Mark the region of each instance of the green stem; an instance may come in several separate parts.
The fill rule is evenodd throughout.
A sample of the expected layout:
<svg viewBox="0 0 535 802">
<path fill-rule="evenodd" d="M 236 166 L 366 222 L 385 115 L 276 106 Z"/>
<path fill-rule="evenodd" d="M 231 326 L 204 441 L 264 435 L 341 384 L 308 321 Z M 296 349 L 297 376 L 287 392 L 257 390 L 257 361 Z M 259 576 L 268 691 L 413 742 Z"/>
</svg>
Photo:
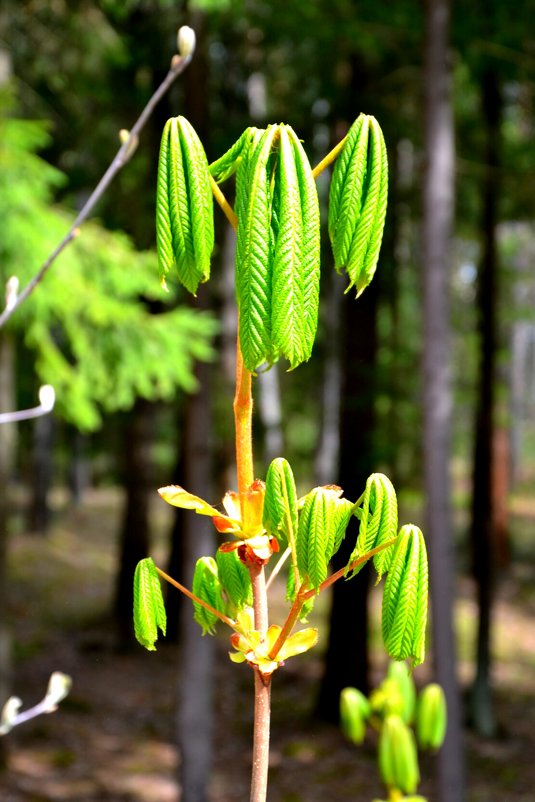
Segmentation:
<svg viewBox="0 0 535 802">
<path fill-rule="evenodd" d="M 317 178 L 319 174 L 331 164 L 337 157 L 341 151 L 346 141 L 347 135 L 320 161 L 312 171 L 313 177 Z"/>
</svg>

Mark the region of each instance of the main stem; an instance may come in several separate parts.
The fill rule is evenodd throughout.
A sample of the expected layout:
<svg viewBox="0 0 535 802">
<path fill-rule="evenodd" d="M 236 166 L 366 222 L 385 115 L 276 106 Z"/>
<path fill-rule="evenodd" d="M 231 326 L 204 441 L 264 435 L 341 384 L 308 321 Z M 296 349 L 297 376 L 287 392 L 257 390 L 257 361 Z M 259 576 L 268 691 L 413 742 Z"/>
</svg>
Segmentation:
<svg viewBox="0 0 535 802">
<path fill-rule="evenodd" d="M 236 355 L 236 389 L 233 408 L 235 423 L 237 476 L 241 510 L 243 523 L 247 514 L 246 493 L 254 479 L 253 449 L 252 442 L 252 413 L 253 409 L 251 373 L 245 368 L 238 340 Z M 254 718 L 253 755 L 250 802 L 265 802 L 267 795 L 268 767 L 269 763 L 270 713 L 271 676 L 262 675 L 258 668 L 254 668 L 254 681 L 255 695 Z M 266 584 L 264 566 L 249 562 L 248 567 L 252 582 L 255 628 L 265 637 L 268 626 L 268 609 Z"/>
</svg>

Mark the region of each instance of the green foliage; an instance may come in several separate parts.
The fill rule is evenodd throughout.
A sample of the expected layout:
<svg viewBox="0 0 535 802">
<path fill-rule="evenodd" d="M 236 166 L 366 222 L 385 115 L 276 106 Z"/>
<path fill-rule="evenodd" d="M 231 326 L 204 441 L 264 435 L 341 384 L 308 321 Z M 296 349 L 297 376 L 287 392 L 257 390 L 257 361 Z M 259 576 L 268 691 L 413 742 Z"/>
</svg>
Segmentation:
<svg viewBox="0 0 535 802">
<path fill-rule="evenodd" d="M 390 662 L 385 679 L 373 690 L 368 699 L 355 688 L 344 688 L 340 698 L 340 716 L 342 732 L 352 743 L 360 744 L 364 740 L 367 724 L 379 731 L 378 754 L 379 771 L 392 799 L 425 801 L 424 797 L 414 796 L 419 781 L 417 746 L 413 729 L 417 732 L 418 745 L 422 748 L 439 748 L 443 742 L 445 733 L 446 711 L 444 696 L 441 687 L 433 683 L 424 687 L 417 701 L 412 673 L 405 662 Z M 416 722 L 412 720 L 417 709 Z"/>
<path fill-rule="evenodd" d="M 210 262 L 214 241 L 213 214 L 213 203 L 207 158 L 199 138 L 190 123 L 183 117 L 171 118 L 165 125 L 162 137 L 158 170 L 156 213 L 156 231 L 161 280 L 165 287 L 165 277 L 175 264 L 179 281 L 192 293 L 196 294 L 199 283 L 207 281 L 210 274 Z"/>
<path fill-rule="evenodd" d="M 379 738 L 378 757 L 380 773 L 383 781 L 388 788 L 394 787 L 407 795 L 415 792 L 420 779 L 418 764 L 416 744 L 412 730 L 404 723 L 400 716 L 394 715 L 387 715 L 383 722 Z"/>
<path fill-rule="evenodd" d="M 300 514 L 296 544 L 297 563 L 301 576 L 306 579 L 311 586 L 317 590 L 327 576 L 328 563 L 340 545 L 351 516 L 353 505 L 350 501 L 341 498 L 342 489 L 335 486 L 315 487 L 305 498 L 303 508 Z"/>
<path fill-rule="evenodd" d="M 280 356 L 287 358 L 292 368 L 309 359 L 314 341 L 317 326 L 319 291 L 319 207 L 316 187 L 308 159 L 297 136 L 291 127 L 282 124 L 269 126 L 265 131 L 250 127 L 223 156 L 211 165 L 212 176 L 221 182 L 237 171 L 236 196 L 236 212 L 238 220 L 236 257 L 236 291 L 239 311 L 240 343 L 245 365 L 251 372 L 265 362 L 271 363 Z"/>
<path fill-rule="evenodd" d="M 398 514 L 396 492 L 388 477 L 380 473 L 374 473 L 367 479 L 365 491 L 355 507 L 355 515 L 360 520 L 359 533 L 356 545 L 348 563 L 348 569 L 355 560 L 380 545 L 397 536 Z M 374 556 L 374 564 L 380 581 L 383 573 L 389 570 L 393 553 L 393 549 L 385 549 Z M 354 569 L 352 576 L 363 567 L 363 563 Z"/>
<path fill-rule="evenodd" d="M 263 524 L 267 531 L 283 541 L 295 547 L 295 537 L 297 533 L 298 512 L 296 487 L 292 470 L 288 462 L 283 458 L 277 458 L 270 463 L 266 477 L 266 487 L 263 512 Z"/>
<path fill-rule="evenodd" d="M 384 644 L 390 657 L 399 660 L 411 658 L 415 666 L 423 662 L 425 654 L 425 636 L 427 616 L 428 590 L 428 569 L 425 543 L 421 530 L 413 525 L 405 525 L 401 529 L 395 545 L 390 568 L 386 581 L 383 595 L 382 616 L 382 631 Z"/>
<path fill-rule="evenodd" d="M 253 601 L 251 580 L 248 572 L 244 564 L 239 558 L 236 550 L 226 551 L 218 550 L 216 554 L 216 561 L 220 583 L 228 599 L 229 603 L 236 613 L 240 611 L 246 606 L 252 605 Z"/>
<path fill-rule="evenodd" d="M 388 169 L 386 149 L 382 132 L 375 118 L 361 114 L 350 129 L 346 142 L 334 168 L 330 191 L 329 206 L 329 231 L 337 270 L 345 269 L 350 279 L 349 289 L 355 285 L 358 297 L 370 282 L 375 272 L 382 239 L 388 196 Z"/>
<path fill-rule="evenodd" d="M 193 576 L 192 589 L 193 594 L 219 612 L 225 613 L 225 605 L 222 594 L 222 587 L 219 579 L 217 562 L 212 558 L 207 556 L 197 560 Z M 218 617 L 196 601 L 194 601 L 194 620 L 202 627 L 202 634 L 214 634 Z"/>
<path fill-rule="evenodd" d="M 340 720 L 342 731 L 347 739 L 355 744 L 361 744 L 364 739 L 366 731 L 366 725 L 371 713 L 370 703 L 364 694 L 356 688 L 348 687 L 342 690 L 340 698 Z"/>
<path fill-rule="evenodd" d="M 425 687 L 419 697 L 416 714 L 416 733 L 419 746 L 424 749 L 439 749 L 444 740 L 447 726 L 447 709 L 445 696 L 441 686 L 433 682 Z"/>
<path fill-rule="evenodd" d="M 167 294 L 153 282 L 157 267 L 154 253 L 136 251 L 127 237 L 117 232 L 111 233 L 93 221 L 85 225 L 79 237 L 61 255 L 50 273 L 13 319 L 12 325 L 20 331 L 25 343 L 35 355 L 35 367 L 39 380 L 55 387 L 58 413 L 81 429 L 92 430 L 100 425 L 102 411 L 129 409 L 137 396 L 155 400 L 173 398 L 177 388 L 194 391 L 193 361 L 211 358 L 210 340 L 217 327 L 209 315 L 167 306 Z M 35 151 L 49 142 L 45 125 L 36 122 L 4 117 L 0 119 L 0 213 L 2 220 L 2 236 L 0 240 L 0 269 L 3 282 L 13 273 L 25 284 L 68 230 L 73 218 L 66 212 L 50 206 L 52 188 L 63 181 L 63 176 L 36 155 Z"/>
<path fill-rule="evenodd" d="M 149 650 L 154 651 L 159 628 L 165 636 L 166 628 L 166 614 L 161 589 L 160 580 L 152 558 L 145 558 L 138 563 L 134 576 L 134 620 L 135 636 L 139 643 Z"/>
</svg>

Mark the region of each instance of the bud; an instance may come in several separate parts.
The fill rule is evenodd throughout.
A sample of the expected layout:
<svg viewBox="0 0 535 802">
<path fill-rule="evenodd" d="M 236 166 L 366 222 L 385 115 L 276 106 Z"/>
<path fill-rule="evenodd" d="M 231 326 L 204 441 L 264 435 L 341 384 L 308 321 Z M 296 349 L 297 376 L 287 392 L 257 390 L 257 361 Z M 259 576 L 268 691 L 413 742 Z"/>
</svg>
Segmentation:
<svg viewBox="0 0 535 802">
<path fill-rule="evenodd" d="M 55 393 L 54 388 L 50 385 L 42 385 L 39 390 L 39 398 L 40 404 L 44 412 L 49 412 L 53 409 L 55 402 Z"/>
<path fill-rule="evenodd" d="M 177 38 L 178 50 L 180 55 L 184 58 L 193 55 L 196 44 L 196 36 L 194 30 L 188 26 L 181 26 L 178 31 Z"/>
<path fill-rule="evenodd" d="M 369 700 L 357 689 L 352 687 L 347 687 L 342 690 L 340 698 L 340 720 L 342 730 L 347 739 L 356 744 L 361 744 L 364 740 L 366 729 L 366 723 L 371 711 Z"/>
<path fill-rule="evenodd" d="M 414 793 L 419 781 L 419 772 L 416 745 L 413 733 L 398 715 L 391 715 L 386 717 L 381 730 L 379 741 L 379 766 L 381 775 L 384 782 L 389 788 L 395 788 L 406 794 Z"/>
<path fill-rule="evenodd" d="M 5 296 L 5 310 L 11 310 L 15 306 L 17 299 L 19 287 L 19 280 L 17 276 L 11 276 L 6 283 Z"/>
<path fill-rule="evenodd" d="M 405 723 L 410 724 L 413 720 L 416 703 L 416 690 L 412 674 L 405 662 L 392 661 L 389 665 L 387 675 L 388 678 L 396 682 L 399 688 L 402 700 L 402 710 L 400 714 Z"/>
<path fill-rule="evenodd" d="M 439 684 L 433 683 L 424 688 L 419 698 L 416 719 L 416 732 L 419 745 L 424 749 L 439 749 L 444 740 L 447 726 L 447 707 L 444 692 Z"/>
<path fill-rule="evenodd" d="M 128 161 L 132 156 L 136 150 L 139 142 L 138 136 L 136 135 L 132 136 L 128 129 L 120 129 L 119 134 L 119 138 L 121 145 L 127 144 L 124 154 L 125 161 Z"/>
<path fill-rule="evenodd" d="M 283 458 L 276 458 L 270 464 L 266 478 L 266 488 L 263 511 L 263 524 L 266 530 L 280 539 L 293 543 L 297 533 L 298 510 L 297 505 L 297 495 L 294 477 L 289 463 Z"/>
</svg>

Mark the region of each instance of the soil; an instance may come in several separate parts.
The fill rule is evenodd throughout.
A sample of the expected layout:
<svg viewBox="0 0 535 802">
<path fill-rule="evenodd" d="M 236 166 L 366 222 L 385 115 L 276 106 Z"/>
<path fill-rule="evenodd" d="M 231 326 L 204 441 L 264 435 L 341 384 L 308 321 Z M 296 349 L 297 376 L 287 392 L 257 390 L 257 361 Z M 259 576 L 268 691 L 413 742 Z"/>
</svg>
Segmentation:
<svg viewBox="0 0 535 802">
<path fill-rule="evenodd" d="M 37 718 L 13 730 L 2 742 L 7 748 L 7 768 L 0 776 L 0 802 L 178 802 L 180 798 L 180 764 L 174 743 L 176 688 L 181 662 L 181 648 L 164 643 L 152 654 L 137 646 L 119 652 L 115 630 L 107 612 L 111 606 L 120 498 L 114 491 L 91 493 L 82 507 L 58 513 L 47 538 L 21 532 L 12 535 L 10 551 L 11 613 L 14 653 L 13 692 L 24 700 L 25 708 L 40 701 L 52 670 L 62 670 L 73 677 L 72 692 L 55 713 Z M 510 570 L 499 591 L 495 614 L 495 703 L 501 733 L 494 739 L 479 739 L 467 731 L 468 802 L 535 802 L 535 647 L 533 562 L 523 556 Z M 358 749 L 347 744 L 336 727 L 315 720 L 311 714 L 321 672 L 321 655 L 294 657 L 274 678 L 272 736 L 269 801 L 279 802 L 367 802 L 386 798 L 375 769 L 375 742 L 370 738 Z M 247 666 L 232 664 L 227 658 L 228 640 L 222 635 L 215 640 L 215 748 L 209 788 L 211 802 L 236 802 L 248 799 L 251 721 L 250 700 L 253 679 Z M 476 616 L 469 583 L 466 579 L 459 584 L 458 620 L 461 679 L 467 684 L 472 676 L 471 656 Z M 433 801 L 434 758 L 427 756 L 420 762 L 423 781 L 419 791 Z M 155 511 L 158 532 L 167 532 L 169 521 L 159 507 Z M 379 648 L 373 662 L 378 682 L 385 667 Z M 158 535 L 153 553 L 165 560 L 165 538 Z M 430 663 L 415 672 L 418 683 L 429 680 Z"/>
</svg>

